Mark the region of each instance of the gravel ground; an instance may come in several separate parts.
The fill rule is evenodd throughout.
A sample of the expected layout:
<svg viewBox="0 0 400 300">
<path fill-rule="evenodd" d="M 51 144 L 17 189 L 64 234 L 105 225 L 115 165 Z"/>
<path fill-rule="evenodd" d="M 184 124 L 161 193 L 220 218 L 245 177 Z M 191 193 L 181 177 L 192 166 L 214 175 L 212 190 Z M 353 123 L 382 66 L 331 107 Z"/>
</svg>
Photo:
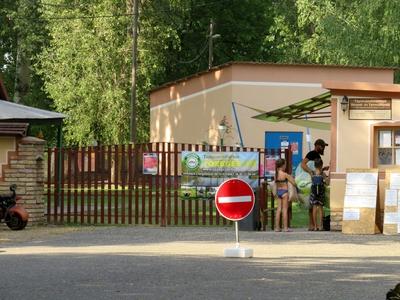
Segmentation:
<svg viewBox="0 0 400 300">
<path fill-rule="evenodd" d="M 11 243 L 16 244 L 22 242 L 32 241 L 36 241 L 41 239 L 50 237 L 56 235 L 60 235 L 73 232 L 82 231 L 94 230 L 94 228 L 88 227 L 75 227 L 53 226 L 31 227 L 27 227 L 21 231 L 13 231 L 8 228 L 5 224 L 0 224 L 0 246 L 5 243 Z"/>
<path fill-rule="evenodd" d="M 53 226 L 27 229 L 16 233 L 0 225 L 0 269 L 5 271 L 1 277 L 0 299 L 16 298 L 43 299 L 319 299 L 385 299 L 386 292 L 400 281 L 400 241 L 398 236 L 373 235 L 369 236 L 345 235 L 335 232 L 309 232 L 300 229 L 290 233 L 258 232 L 240 232 L 241 246 L 254 249 L 254 257 L 250 259 L 223 258 L 223 248 L 235 246 L 234 228 L 196 227 L 93 227 L 65 227 Z"/>
</svg>

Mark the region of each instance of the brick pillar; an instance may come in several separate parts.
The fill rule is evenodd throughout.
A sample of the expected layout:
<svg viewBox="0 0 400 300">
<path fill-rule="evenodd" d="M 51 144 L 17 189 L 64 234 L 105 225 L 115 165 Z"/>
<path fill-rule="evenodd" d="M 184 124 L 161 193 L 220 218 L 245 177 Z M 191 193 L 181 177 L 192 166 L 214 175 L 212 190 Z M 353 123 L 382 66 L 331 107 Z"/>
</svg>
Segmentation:
<svg viewBox="0 0 400 300">
<path fill-rule="evenodd" d="M 45 223 L 44 190 L 44 149 L 46 142 L 43 140 L 33 137 L 24 137 L 18 141 L 17 151 L 9 155 L 8 164 L 9 165 L 3 166 L 3 180 L 0 184 L 0 192 L 3 194 L 9 193 L 9 185 L 15 183 L 17 186 L 17 195 L 22 198 L 18 203 L 22 205 L 29 213 L 29 218 L 28 225 L 36 225 Z"/>
<path fill-rule="evenodd" d="M 331 231 L 341 231 L 342 229 L 343 211 L 341 210 L 335 210 L 331 209 L 330 214 L 331 221 L 330 223 L 330 227 Z"/>
</svg>

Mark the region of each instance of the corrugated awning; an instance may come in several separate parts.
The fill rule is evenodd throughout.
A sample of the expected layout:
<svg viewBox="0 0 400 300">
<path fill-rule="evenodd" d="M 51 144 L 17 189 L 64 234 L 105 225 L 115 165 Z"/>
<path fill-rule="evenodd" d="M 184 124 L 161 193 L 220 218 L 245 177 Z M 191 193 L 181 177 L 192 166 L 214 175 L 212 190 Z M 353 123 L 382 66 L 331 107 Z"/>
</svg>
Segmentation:
<svg viewBox="0 0 400 300">
<path fill-rule="evenodd" d="M 0 100 L 0 122 L 25 122 L 46 121 L 61 122 L 66 116 L 65 114 L 50 111 L 36 108 L 14 103 L 8 101 Z"/>
<path fill-rule="evenodd" d="M 312 128 L 322 130 L 330 130 L 330 123 L 310 120 L 313 118 L 322 118 L 331 117 L 330 111 L 319 111 L 331 106 L 331 92 L 326 92 L 322 94 L 278 109 L 268 112 L 235 102 L 233 103 L 261 113 L 251 118 L 271 122 L 286 122 L 298 126 Z"/>
<path fill-rule="evenodd" d="M 265 112 L 261 114 L 254 116 L 253 118 L 267 121 L 274 122 L 296 120 L 303 120 L 313 118 L 319 118 L 330 117 L 330 112 L 319 112 L 323 109 L 331 106 L 331 92 L 326 92 L 322 94 L 302 101 L 268 112 Z"/>
</svg>

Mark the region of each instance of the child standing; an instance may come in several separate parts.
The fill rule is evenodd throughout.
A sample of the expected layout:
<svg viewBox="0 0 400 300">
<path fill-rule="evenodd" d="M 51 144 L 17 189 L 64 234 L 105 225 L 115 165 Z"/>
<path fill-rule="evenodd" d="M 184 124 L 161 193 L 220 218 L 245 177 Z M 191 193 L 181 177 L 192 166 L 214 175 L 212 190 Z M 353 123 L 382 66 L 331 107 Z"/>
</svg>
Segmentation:
<svg viewBox="0 0 400 300">
<path fill-rule="evenodd" d="M 325 176 L 322 170 L 323 166 L 323 163 L 321 159 L 318 158 L 314 160 L 315 170 L 311 178 L 312 180 L 311 190 L 310 197 L 310 205 L 312 208 L 312 216 L 313 226 L 312 231 L 317 231 L 322 230 L 323 222 L 323 206 L 325 202 Z"/>
<path fill-rule="evenodd" d="M 281 231 L 280 227 L 281 215 L 282 213 L 283 225 L 283 231 L 288 232 L 292 231 L 288 227 L 288 204 L 289 200 L 288 187 L 288 181 L 296 187 L 296 184 L 293 177 L 285 172 L 286 166 L 286 161 L 283 159 L 278 159 L 276 162 L 276 169 L 275 180 L 277 191 L 276 195 L 278 204 L 275 221 L 275 231 L 277 232 Z"/>
</svg>

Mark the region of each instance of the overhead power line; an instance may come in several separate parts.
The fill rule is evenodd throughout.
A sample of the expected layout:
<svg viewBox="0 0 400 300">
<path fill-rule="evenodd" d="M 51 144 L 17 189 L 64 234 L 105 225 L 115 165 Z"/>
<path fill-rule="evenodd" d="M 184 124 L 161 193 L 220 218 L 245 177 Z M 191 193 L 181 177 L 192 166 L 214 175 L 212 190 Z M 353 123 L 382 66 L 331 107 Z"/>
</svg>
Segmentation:
<svg viewBox="0 0 400 300">
<path fill-rule="evenodd" d="M 43 16 L 43 19 L 46 20 L 67 20 L 86 19 L 106 18 L 116 18 L 128 16 L 132 16 L 135 14 L 129 13 L 125 14 L 121 14 L 109 15 L 102 15 L 82 16 L 75 16 L 55 17 L 47 17 Z M 18 17 L 13 18 L 16 19 L 23 19 L 30 20 L 28 19 L 35 20 L 40 18 Z"/>
<path fill-rule="evenodd" d="M 43 19 L 48 20 L 66 20 L 85 19 L 108 18 L 116 18 L 128 16 L 132 16 L 135 14 L 129 13 L 124 14 L 103 15 L 83 16 L 68 16 L 46 17 L 44 15 Z M 44 2 L 39 3 L 44 6 L 47 6 L 55 8 L 64 9 L 74 9 L 87 8 L 89 7 L 82 4 L 78 4 L 73 6 L 71 5 L 56 4 Z M 216 0 L 205 3 L 197 4 L 192 4 L 191 7 L 194 8 L 205 7 L 209 7 L 223 3 L 233 1 L 231 0 Z M 13 19 L 18 19 L 35 20 L 40 18 L 34 17 L 33 18 L 27 17 L 16 17 Z M 172 9 L 162 9 L 158 8 L 158 12 L 172 13 Z"/>
<path fill-rule="evenodd" d="M 189 64 L 194 62 L 198 60 L 204 53 L 208 47 L 208 38 L 205 44 L 199 53 L 196 57 L 188 61 L 178 61 L 178 63 L 183 64 Z"/>
</svg>

